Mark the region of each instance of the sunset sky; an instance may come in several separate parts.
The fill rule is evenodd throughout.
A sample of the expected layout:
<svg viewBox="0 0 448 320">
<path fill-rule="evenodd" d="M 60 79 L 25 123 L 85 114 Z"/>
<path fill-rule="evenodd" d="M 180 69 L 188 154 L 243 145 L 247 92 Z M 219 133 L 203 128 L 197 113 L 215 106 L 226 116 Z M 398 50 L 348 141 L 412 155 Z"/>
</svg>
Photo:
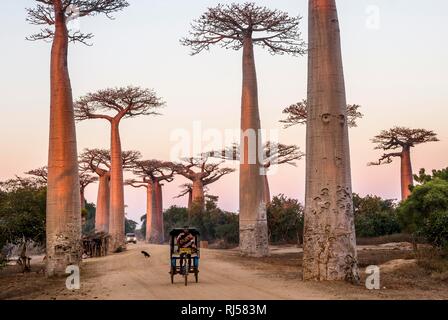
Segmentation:
<svg viewBox="0 0 448 320">
<path fill-rule="evenodd" d="M 79 23 L 81 31 L 94 33 L 93 46 L 70 45 L 69 66 L 74 98 L 90 92 L 109 87 L 135 85 L 154 89 L 167 103 L 160 116 L 149 116 L 123 120 L 121 127 L 123 150 L 140 150 L 146 159 L 176 160 L 169 158 L 177 142 L 174 138 L 178 132 L 192 133 L 199 125 L 206 136 L 213 130 L 223 136 L 225 131 L 239 129 L 241 85 L 241 51 L 226 50 L 217 47 L 193 57 L 189 55 L 189 49 L 181 46 L 178 40 L 188 34 L 189 24 L 208 7 L 229 1 L 181 0 L 130 0 L 130 7 L 114 15 L 116 19 L 111 21 L 102 16 L 83 18 Z M 400 194 L 399 158 L 392 164 L 379 167 L 368 167 L 366 163 L 378 159 L 382 152 L 374 149 L 370 139 L 382 130 L 398 125 L 434 130 L 441 141 L 418 146 L 412 150 L 413 169 L 438 169 L 448 166 L 448 65 L 447 22 L 448 0 L 338 0 L 348 104 L 362 104 L 363 119 L 350 132 L 353 191 L 363 195 L 374 194 L 387 198 L 398 198 Z M 31 169 L 45 165 L 47 160 L 48 141 L 50 44 L 25 41 L 25 37 L 40 29 L 27 23 L 25 7 L 35 6 L 36 0 L 2 1 L 0 20 L 1 57 L 0 62 L 1 113 L 0 120 L 0 180 L 11 178 Z M 262 127 L 278 133 L 280 142 L 299 145 L 305 151 L 305 127 L 284 129 L 278 121 L 283 118 L 282 109 L 306 97 L 307 57 L 275 56 L 258 47 L 255 52 L 259 86 L 259 98 Z M 281 193 L 304 201 L 305 160 L 301 160 L 296 167 L 284 165 L 270 177 L 272 196 Z M 77 124 L 78 151 L 88 148 L 109 148 L 109 127 L 107 121 L 91 120 Z M 210 194 L 219 195 L 219 207 L 230 211 L 238 211 L 238 173 L 233 173 L 210 187 Z M 301 28 L 304 40 L 307 40 L 307 0 L 256 1 L 256 3 L 303 17 Z M 138 221 L 145 212 L 145 191 L 125 188 L 128 217 Z M 164 208 L 173 204 L 186 205 L 187 198 L 173 199 L 186 179 L 178 177 L 164 187 Z M 90 185 L 86 195 L 88 202 L 96 202 L 97 185 Z"/>
</svg>

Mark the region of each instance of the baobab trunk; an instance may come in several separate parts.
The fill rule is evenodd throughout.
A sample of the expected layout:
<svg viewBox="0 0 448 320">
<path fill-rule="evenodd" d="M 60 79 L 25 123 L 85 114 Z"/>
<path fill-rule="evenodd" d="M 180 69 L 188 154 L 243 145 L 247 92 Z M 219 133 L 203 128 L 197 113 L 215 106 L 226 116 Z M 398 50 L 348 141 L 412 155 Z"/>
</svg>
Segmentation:
<svg viewBox="0 0 448 320">
<path fill-rule="evenodd" d="M 157 240 L 158 240 L 158 243 L 162 244 L 164 241 L 164 231 L 163 210 L 163 201 L 162 186 L 159 181 L 156 184 L 156 193 L 157 213 L 158 223 L 157 228 L 159 236 Z"/>
<path fill-rule="evenodd" d="M 111 121 L 111 171 L 110 186 L 111 190 L 110 195 L 110 219 L 109 232 L 111 236 L 111 250 L 115 251 L 121 247 L 125 246 L 124 240 L 125 226 L 124 201 L 123 173 L 122 154 L 120 137 L 119 132 L 119 121 Z"/>
<path fill-rule="evenodd" d="M 268 243 L 268 236 L 266 212 L 266 204 L 263 197 L 264 185 L 258 153 L 261 147 L 261 143 L 259 135 L 260 123 L 258 104 L 257 80 L 253 48 L 252 35 L 246 35 L 243 44 L 243 56 L 242 67 L 243 71 L 242 92 L 241 123 L 241 143 L 242 153 L 240 167 L 240 184 L 239 188 L 240 200 L 240 212 L 239 216 L 240 228 L 240 250 L 242 254 L 252 256 L 265 256 L 269 254 Z"/>
<path fill-rule="evenodd" d="M 402 200 L 405 200 L 410 196 L 411 192 L 409 188 L 409 187 L 413 185 L 413 177 L 411 161 L 410 154 L 410 148 L 409 146 L 405 146 L 402 151 L 401 158 L 401 188 Z"/>
<path fill-rule="evenodd" d="M 162 197 L 161 193 L 162 191 L 160 183 L 157 180 L 153 185 L 154 188 L 153 193 L 153 198 L 154 203 L 153 210 L 154 208 L 152 219 L 151 231 L 151 235 L 150 239 L 151 243 L 155 243 L 159 244 L 163 243 L 164 239 L 163 224 L 163 212 L 162 205 L 161 200 L 162 202 Z"/>
<path fill-rule="evenodd" d="M 191 189 L 188 193 L 188 211 L 190 211 L 192 207 L 192 193 Z"/>
<path fill-rule="evenodd" d="M 191 193 L 192 201 L 191 207 L 193 210 L 202 212 L 204 210 L 205 206 L 204 187 L 203 182 L 199 179 L 197 179 L 193 181 L 192 185 L 192 189 Z"/>
<path fill-rule="evenodd" d="M 46 272 L 48 276 L 65 275 L 66 265 L 79 264 L 81 257 L 81 222 L 80 187 L 79 181 L 75 124 L 71 86 L 68 70 L 67 58 L 68 50 L 68 34 L 61 0 L 55 0 L 54 4 L 55 16 L 55 33 L 51 53 L 51 73 L 50 77 L 51 85 L 50 119 L 49 138 L 48 171 L 48 184 L 46 214 L 46 247 L 47 253 Z"/>
<path fill-rule="evenodd" d="M 105 173 L 99 176 L 99 183 L 97 199 L 97 203 L 95 219 L 95 231 L 99 232 L 109 233 L 110 209 L 110 173 Z"/>
<path fill-rule="evenodd" d="M 85 189 L 83 188 L 82 187 L 80 192 L 81 206 L 81 210 L 86 209 L 86 204 L 85 193 Z"/>
<path fill-rule="evenodd" d="M 153 227 L 157 224 L 156 219 L 156 213 L 157 211 L 155 194 L 155 187 L 153 182 L 149 182 L 147 186 L 147 199 L 146 222 L 146 241 L 151 243 L 153 239 L 154 234 L 153 233 Z"/>
<path fill-rule="evenodd" d="M 271 200 L 269 184 L 269 181 L 266 173 L 264 176 L 263 174 L 264 184 L 264 200 L 266 204 L 269 204 Z"/>
<path fill-rule="evenodd" d="M 345 89 L 340 42 L 340 33 L 335 0 L 309 0 L 309 32 L 308 101 L 306 176 L 304 243 L 303 274 L 305 280 L 336 280 L 359 281 L 352 200 L 350 162 Z"/>
</svg>

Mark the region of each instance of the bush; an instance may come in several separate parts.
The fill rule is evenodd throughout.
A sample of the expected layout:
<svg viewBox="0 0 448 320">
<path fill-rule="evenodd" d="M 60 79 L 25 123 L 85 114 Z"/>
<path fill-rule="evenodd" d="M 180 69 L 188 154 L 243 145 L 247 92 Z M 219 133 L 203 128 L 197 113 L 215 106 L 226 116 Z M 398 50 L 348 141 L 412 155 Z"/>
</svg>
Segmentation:
<svg viewBox="0 0 448 320">
<path fill-rule="evenodd" d="M 376 237 L 400 233 L 401 230 L 400 225 L 393 200 L 386 199 L 386 200 L 376 196 L 367 195 L 366 197 L 361 197 L 355 193 L 353 195 L 353 200 L 355 219 L 355 226 L 357 237 Z"/>
<path fill-rule="evenodd" d="M 201 234 L 201 239 L 213 242 L 219 240 L 223 241 L 227 244 L 232 245 L 239 243 L 239 223 L 238 216 L 234 213 L 222 211 L 217 206 L 217 197 L 208 197 L 207 199 L 205 210 L 200 210 L 196 209 L 191 211 L 190 218 L 187 208 L 172 206 L 164 212 L 164 222 L 165 234 L 167 234 L 174 228 L 181 228 L 186 225 L 197 228 Z"/>
<path fill-rule="evenodd" d="M 274 197 L 267 207 L 267 214 L 269 237 L 271 243 L 297 243 L 303 241 L 304 210 L 302 205 L 295 199 L 288 198 L 282 194 Z"/>
<path fill-rule="evenodd" d="M 400 206 L 398 211 L 400 221 L 404 229 L 413 234 L 417 237 L 422 236 L 431 244 L 439 248 L 446 248 L 448 240 L 448 181 L 439 178 L 429 179 L 430 180 L 421 185 L 414 187 L 412 193 Z"/>
<path fill-rule="evenodd" d="M 7 243 L 19 243 L 23 241 L 34 241 L 38 243 L 45 243 L 45 237 L 46 188 L 23 179 L 19 179 L 9 180 L 0 184 L 0 250 Z"/>
<path fill-rule="evenodd" d="M 439 211 L 431 214 L 429 216 L 424 223 L 421 228 L 419 234 L 425 238 L 429 242 L 435 246 L 444 250 L 448 252 L 448 211 Z"/>
<path fill-rule="evenodd" d="M 83 226 L 83 230 L 82 231 L 83 235 L 89 235 L 95 233 L 95 222 L 96 208 L 94 204 L 90 203 L 86 203 L 86 205 L 85 209 L 83 209 L 85 216 L 85 222 Z"/>
</svg>

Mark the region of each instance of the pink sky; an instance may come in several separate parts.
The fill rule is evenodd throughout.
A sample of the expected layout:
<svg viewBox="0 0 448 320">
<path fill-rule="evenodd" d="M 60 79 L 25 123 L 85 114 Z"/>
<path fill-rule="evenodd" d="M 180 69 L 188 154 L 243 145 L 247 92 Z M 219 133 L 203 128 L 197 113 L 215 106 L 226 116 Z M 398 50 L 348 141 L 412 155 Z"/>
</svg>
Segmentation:
<svg viewBox="0 0 448 320">
<path fill-rule="evenodd" d="M 429 169 L 448 167 L 448 129 L 446 125 L 448 98 L 446 87 L 448 80 L 448 45 L 442 40 L 448 33 L 448 27 L 442 12 L 446 12 L 448 5 L 445 0 L 433 0 L 423 3 L 416 0 L 386 0 L 360 1 L 338 1 L 340 14 L 348 102 L 362 105 L 363 119 L 350 132 L 353 191 L 363 194 L 375 194 L 388 198 L 399 198 L 399 162 L 379 167 L 366 167 L 367 162 L 377 159 L 381 152 L 374 150 L 369 140 L 380 131 L 396 125 L 431 129 L 438 133 L 441 142 L 418 146 L 411 151 L 414 170 L 424 167 Z M 190 57 L 187 49 L 180 46 L 177 40 L 186 34 L 191 20 L 217 1 L 189 1 L 130 1 L 132 5 L 112 21 L 97 17 L 81 21 L 81 28 L 95 34 L 94 47 L 71 46 L 69 64 L 75 97 L 103 88 L 132 84 L 154 89 L 167 103 L 162 116 L 126 119 L 121 126 L 123 148 L 140 150 L 146 159 L 168 159 L 174 144 L 169 138 L 173 131 L 181 129 L 192 132 L 194 122 L 199 120 L 203 129 L 227 130 L 239 128 L 241 78 L 241 53 L 214 48 L 208 53 Z M 34 1 L 8 1 L 0 14 L 2 47 L 0 86 L 2 90 L 2 115 L 0 119 L 1 181 L 45 164 L 47 155 L 49 99 L 49 44 L 26 42 L 23 38 L 37 29 L 26 24 L 24 7 L 32 5 Z M 267 129 L 278 129 L 281 143 L 298 144 L 304 151 L 305 127 L 296 127 L 284 130 L 279 122 L 283 108 L 306 97 L 306 57 L 273 56 L 257 48 L 256 56 L 262 126 Z M 303 200 L 305 167 L 302 159 L 297 167 L 283 166 L 270 178 L 272 195 L 281 193 Z M 109 134 L 107 122 L 92 120 L 78 124 L 78 148 L 108 148 Z M 224 210 L 238 211 L 238 173 L 233 173 L 210 187 L 210 193 L 219 196 L 219 204 Z M 145 191 L 126 188 L 125 197 L 129 217 L 138 221 L 145 211 Z M 186 179 L 179 177 L 164 188 L 164 208 L 173 204 L 186 205 L 186 199 L 173 199 Z M 276 8 L 307 17 L 307 1 L 275 0 Z M 366 28 L 367 12 L 371 4 L 379 10 L 381 20 L 377 28 Z M 95 203 L 97 184 L 87 189 L 87 199 Z M 301 27 L 306 41 L 306 22 Z M 271 7 L 272 1 L 259 1 Z"/>
</svg>

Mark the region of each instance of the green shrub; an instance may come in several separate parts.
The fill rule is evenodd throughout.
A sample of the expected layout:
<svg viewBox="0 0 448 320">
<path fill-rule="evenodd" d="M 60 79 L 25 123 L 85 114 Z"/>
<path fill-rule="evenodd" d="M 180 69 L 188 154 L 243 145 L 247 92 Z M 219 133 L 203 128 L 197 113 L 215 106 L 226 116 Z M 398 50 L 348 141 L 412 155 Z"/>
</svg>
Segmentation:
<svg viewBox="0 0 448 320">
<path fill-rule="evenodd" d="M 439 211 L 431 214 L 429 216 L 425 221 L 420 229 L 419 234 L 425 238 L 429 242 L 435 246 L 444 250 L 448 252 L 448 211 Z"/>
<path fill-rule="evenodd" d="M 448 240 L 448 181 L 438 178 L 433 178 L 421 185 L 414 187 L 412 193 L 400 206 L 398 210 L 400 222 L 405 230 L 417 236 L 422 236 L 431 244 L 437 247 L 446 249 Z"/>
<path fill-rule="evenodd" d="M 237 244 L 239 241 L 239 229 L 238 214 L 223 211 L 218 208 L 216 202 L 218 197 L 208 197 L 205 210 L 193 209 L 189 216 L 187 208 L 172 206 L 164 212 L 164 222 L 165 234 L 168 234 L 174 228 L 181 228 L 186 225 L 197 228 L 201 234 L 201 239 L 213 242 L 219 240 L 221 240 L 228 244 Z"/>
<path fill-rule="evenodd" d="M 274 197 L 267 207 L 267 213 L 269 237 L 271 243 L 297 243 L 303 241 L 304 209 L 302 205 L 295 199 L 288 198 L 282 194 Z"/>
<path fill-rule="evenodd" d="M 396 211 L 394 201 L 389 199 L 383 199 L 377 196 L 368 195 L 365 197 L 361 197 L 354 192 L 353 197 L 356 235 L 359 237 L 376 237 L 398 233 L 401 231 L 400 225 Z"/>
</svg>

